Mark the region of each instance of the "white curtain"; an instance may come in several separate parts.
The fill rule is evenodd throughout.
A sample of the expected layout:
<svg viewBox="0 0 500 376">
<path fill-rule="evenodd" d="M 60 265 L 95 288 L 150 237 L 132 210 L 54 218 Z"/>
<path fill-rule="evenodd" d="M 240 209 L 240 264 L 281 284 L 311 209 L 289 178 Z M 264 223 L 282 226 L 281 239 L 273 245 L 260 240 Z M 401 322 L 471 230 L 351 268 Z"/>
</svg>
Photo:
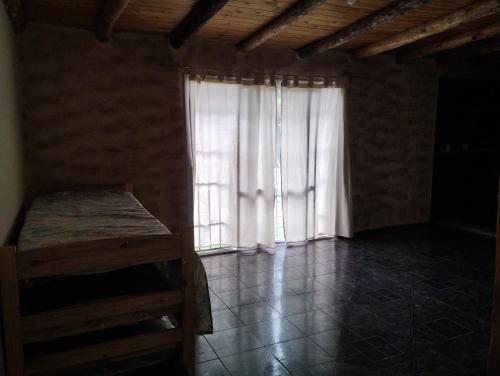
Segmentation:
<svg viewBox="0 0 500 376">
<path fill-rule="evenodd" d="M 276 92 L 274 87 L 259 85 L 243 85 L 190 80 L 185 79 L 188 126 L 190 135 L 194 177 L 194 210 L 195 244 L 198 250 L 227 247 L 240 249 L 267 248 L 274 248 L 274 232 L 273 211 L 274 207 L 273 168 L 274 138 L 276 118 Z"/>
<path fill-rule="evenodd" d="M 282 132 L 281 155 L 283 218 L 286 241 L 293 243 L 323 237 L 352 235 L 348 161 L 347 141 L 344 118 L 344 90 L 339 88 L 290 88 L 284 87 L 282 91 Z"/>
</svg>

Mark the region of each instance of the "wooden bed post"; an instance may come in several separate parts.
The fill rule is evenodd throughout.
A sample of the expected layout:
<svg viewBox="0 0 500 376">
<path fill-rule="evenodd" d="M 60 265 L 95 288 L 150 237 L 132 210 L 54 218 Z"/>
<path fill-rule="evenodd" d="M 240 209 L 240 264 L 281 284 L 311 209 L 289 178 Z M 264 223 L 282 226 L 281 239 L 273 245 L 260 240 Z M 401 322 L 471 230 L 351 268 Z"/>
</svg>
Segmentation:
<svg viewBox="0 0 500 376">
<path fill-rule="evenodd" d="M 15 246 L 7 246 L 5 247 L 0 247 L 0 287 L 3 321 L 3 329 L 5 349 L 6 376 L 20 376 L 24 375 L 24 365 L 23 342 L 20 317 L 18 280 L 15 253 Z"/>
<path fill-rule="evenodd" d="M 182 318 L 183 335 L 182 350 L 182 361 L 186 375 L 194 376 L 195 356 L 195 347 L 194 307 L 195 303 L 194 298 L 195 291 L 194 286 L 194 249 L 193 232 L 191 228 L 187 228 L 182 231 L 183 250 L 182 263 L 182 279 L 184 300 Z"/>
<path fill-rule="evenodd" d="M 126 183 L 124 187 L 126 192 L 133 193 L 134 193 L 134 187 L 132 183 Z"/>
</svg>

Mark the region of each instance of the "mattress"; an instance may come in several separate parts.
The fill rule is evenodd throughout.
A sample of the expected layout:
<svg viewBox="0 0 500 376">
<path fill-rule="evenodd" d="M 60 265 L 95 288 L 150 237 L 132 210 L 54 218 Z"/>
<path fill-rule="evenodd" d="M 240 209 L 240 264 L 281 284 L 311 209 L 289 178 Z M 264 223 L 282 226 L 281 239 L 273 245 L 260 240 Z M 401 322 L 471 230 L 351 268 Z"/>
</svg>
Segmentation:
<svg viewBox="0 0 500 376">
<path fill-rule="evenodd" d="M 108 191 L 92 191 L 84 192 L 68 191 L 39 196 L 35 199 L 25 218 L 24 224 L 20 234 L 17 248 L 19 252 L 36 248 L 87 241 L 115 238 L 167 234 L 171 233 L 166 226 L 148 212 L 130 192 Z M 195 253 L 195 326 L 198 334 L 212 333 L 212 321 L 207 281 L 205 272 L 199 256 Z M 178 285 L 180 278 L 180 271 L 179 264 L 175 262 L 164 262 L 156 265 L 166 279 L 173 285 Z"/>
</svg>

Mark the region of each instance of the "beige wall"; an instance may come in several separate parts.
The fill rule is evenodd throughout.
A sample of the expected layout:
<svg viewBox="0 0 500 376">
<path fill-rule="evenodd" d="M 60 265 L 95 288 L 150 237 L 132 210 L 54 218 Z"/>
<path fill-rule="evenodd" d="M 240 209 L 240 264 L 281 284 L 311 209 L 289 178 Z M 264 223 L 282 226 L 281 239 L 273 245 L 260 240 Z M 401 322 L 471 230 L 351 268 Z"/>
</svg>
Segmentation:
<svg viewBox="0 0 500 376">
<path fill-rule="evenodd" d="M 429 216 L 434 124 L 437 88 L 436 70 L 432 64 L 398 65 L 390 58 L 376 58 L 354 63 L 346 54 L 329 52 L 307 60 L 298 59 L 292 51 L 260 49 L 245 55 L 231 46 L 209 41 L 194 40 L 178 51 L 169 49 L 167 39 L 161 36 L 115 34 L 109 45 L 99 44 L 91 32 L 31 24 L 28 30 L 17 38 L 20 60 L 23 124 L 28 186 L 57 188 L 60 183 L 108 183 L 128 181 L 135 183 L 140 201 L 172 229 L 176 230 L 186 222 L 184 151 L 184 121 L 181 73 L 182 67 L 259 71 L 293 74 L 348 76 L 348 116 L 352 166 L 352 186 L 355 230 L 426 221 Z"/>
<path fill-rule="evenodd" d="M 389 57 L 380 57 L 356 62 L 351 69 L 352 76 L 349 88 L 349 125 L 351 153 L 353 205 L 354 218 L 356 230 L 373 229 L 387 226 L 426 222 L 430 216 L 435 119 L 436 113 L 438 81 L 434 65 L 430 62 L 420 61 L 413 65 L 398 65 Z"/>
<path fill-rule="evenodd" d="M 0 245 L 5 244 L 11 231 L 21 206 L 23 189 L 22 184 L 22 160 L 20 148 L 20 138 L 16 110 L 12 41 L 12 31 L 3 6 L 0 6 Z"/>
<path fill-rule="evenodd" d="M 179 77 L 164 38 L 135 35 L 115 38 L 111 44 L 99 44 L 92 33 L 79 30 L 39 27 L 30 23 L 28 30 L 18 36 L 21 90 L 26 169 L 26 182 L 29 188 L 56 190 L 63 184 L 108 184 L 130 182 L 135 184 L 135 193 L 143 204 L 173 231 L 182 226 L 185 209 L 184 126 Z"/>
</svg>

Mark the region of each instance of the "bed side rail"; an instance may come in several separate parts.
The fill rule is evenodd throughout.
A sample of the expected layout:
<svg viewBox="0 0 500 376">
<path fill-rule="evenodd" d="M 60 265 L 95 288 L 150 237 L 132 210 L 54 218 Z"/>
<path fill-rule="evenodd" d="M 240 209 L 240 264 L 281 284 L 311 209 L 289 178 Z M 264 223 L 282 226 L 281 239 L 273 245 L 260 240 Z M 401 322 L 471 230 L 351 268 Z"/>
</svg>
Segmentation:
<svg viewBox="0 0 500 376">
<path fill-rule="evenodd" d="M 182 259 L 183 240 L 181 234 L 165 234 L 163 235 L 151 235 L 135 237 L 108 239 L 58 245 L 15 252 L 17 266 L 18 278 L 22 280 L 34 278 L 59 276 L 82 273 L 93 273 L 101 271 L 119 269 L 144 264 Z"/>
<path fill-rule="evenodd" d="M 107 184 L 108 185 L 98 184 L 70 184 L 58 183 L 56 184 L 52 184 L 51 187 L 31 187 L 27 189 L 24 193 L 24 211 L 27 211 L 35 197 L 40 195 L 47 194 L 64 191 L 92 191 L 101 190 L 122 191 L 132 193 L 134 193 L 134 187 L 132 183 Z"/>
</svg>

